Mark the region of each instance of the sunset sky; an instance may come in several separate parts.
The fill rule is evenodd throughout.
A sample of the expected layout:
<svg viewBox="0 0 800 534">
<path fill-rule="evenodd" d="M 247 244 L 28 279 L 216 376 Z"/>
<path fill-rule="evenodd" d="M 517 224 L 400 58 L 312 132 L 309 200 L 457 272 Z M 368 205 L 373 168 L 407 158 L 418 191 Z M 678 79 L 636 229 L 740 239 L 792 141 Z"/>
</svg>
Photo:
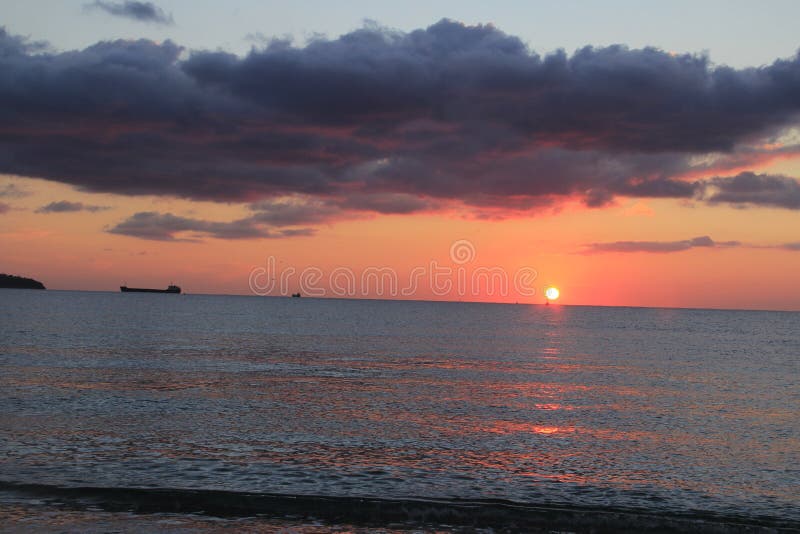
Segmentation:
<svg viewBox="0 0 800 534">
<path fill-rule="evenodd" d="M 309 293 L 298 278 L 309 267 L 322 276 L 312 284 L 331 297 L 331 272 L 352 272 L 358 288 L 349 296 L 542 303 L 547 285 L 559 286 L 563 304 L 659 306 L 800 310 L 800 65 L 797 2 L 461 2 L 285 2 L 94 1 L 5 1 L 0 9 L 0 272 L 35 277 L 52 289 L 117 290 L 120 284 L 161 288 L 174 281 L 190 293 L 254 294 L 250 282 L 274 260 L 277 277 L 294 267 L 287 290 Z M 391 268 L 402 288 L 417 277 L 412 291 L 379 294 L 373 286 L 360 287 L 366 271 Z M 507 275 L 508 291 L 472 282 L 479 270 Z M 449 269 L 450 291 L 431 286 L 433 268 Z M 515 273 L 536 272 L 525 283 L 535 294 L 514 289 Z"/>
</svg>

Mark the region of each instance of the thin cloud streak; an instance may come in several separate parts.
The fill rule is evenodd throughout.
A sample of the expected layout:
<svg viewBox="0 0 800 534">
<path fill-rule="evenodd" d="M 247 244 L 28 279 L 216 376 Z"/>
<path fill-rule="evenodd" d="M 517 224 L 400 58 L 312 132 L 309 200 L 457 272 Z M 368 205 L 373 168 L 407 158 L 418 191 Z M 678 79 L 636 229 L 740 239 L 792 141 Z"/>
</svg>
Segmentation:
<svg viewBox="0 0 800 534">
<path fill-rule="evenodd" d="M 10 183 L 0 188 L 0 197 L 9 198 L 23 198 L 30 195 L 30 192 L 17 186 L 15 183 Z"/>
<path fill-rule="evenodd" d="M 228 222 L 211 221 L 174 215 L 170 213 L 146 212 L 138 212 L 106 231 L 110 233 L 150 240 L 163 241 L 199 241 L 206 237 L 221 239 L 247 239 L 264 238 L 271 239 L 314 235 L 315 230 L 311 228 L 276 228 L 268 226 L 256 216 L 236 220 Z"/>
<path fill-rule="evenodd" d="M 49 213 L 67 213 L 84 211 L 85 212 L 97 212 L 112 209 L 107 206 L 90 205 L 79 202 L 74 202 L 63 200 L 61 201 L 54 201 L 35 210 L 36 213 L 44 214 Z"/>
<path fill-rule="evenodd" d="M 162 9 L 151 2 L 146 2 L 131 0 L 125 0 L 120 2 L 116 2 L 103 0 L 98 0 L 84 5 L 84 10 L 101 10 L 111 15 L 138 21 L 166 25 L 173 25 L 174 21 L 172 15 L 167 13 Z"/>
<path fill-rule="evenodd" d="M 230 222 L 223 222 L 177 216 L 170 213 L 139 212 L 120 222 L 106 231 L 112 233 L 154 240 L 197 240 L 203 237 L 227 239 L 278 238 L 314 235 L 315 231 L 312 227 L 348 219 L 369 217 L 375 214 L 405 214 L 430 207 L 425 201 L 402 195 L 356 195 L 321 201 L 312 197 L 294 197 L 262 201 L 250 204 L 248 208 L 253 214 Z"/>
<path fill-rule="evenodd" d="M 624 241 L 589 243 L 579 252 L 585 254 L 618 253 L 667 253 L 680 252 L 698 248 L 740 248 L 774 250 L 796 251 L 800 252 L 800 242 L 777 244 L 764 244 L 744 243 L 740 241 L 726 241 L 720 242 L 712 240 L 709 236 L 702 236 L 689 239 L 673 241 Z"/>
<path fill-rule="evenodd" d="M 583 253 L 589 254 L 604 253 L 634 253 L 638 252 L 651 253 L 668 253 L 679 252 L 697 248 L 729 248 L 743 246 L 739 241 L 714 242 L 709 236 L 701 236 L 689 239 L 676 241 L 623 241 L 596 243 L 586 244 Z"/>
</svg>

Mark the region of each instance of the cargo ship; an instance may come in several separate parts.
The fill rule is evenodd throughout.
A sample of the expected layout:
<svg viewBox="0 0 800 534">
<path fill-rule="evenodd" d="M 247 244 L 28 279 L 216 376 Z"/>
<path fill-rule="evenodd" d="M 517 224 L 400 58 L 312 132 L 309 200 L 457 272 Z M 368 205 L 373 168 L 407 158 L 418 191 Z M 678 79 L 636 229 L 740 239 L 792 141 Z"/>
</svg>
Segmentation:
<svg viewBox="0 0 800 534">
<path fill-rule="evenodd" d="M 132 292 L 155 293 L 166 293 L 177 294 L 181 293 L 181 287 L 174 285 L 170 285 L 165 289 L 138 288 L 132 288 L 125 286 L 120 286 L 121 292 Z"/>
</svg>

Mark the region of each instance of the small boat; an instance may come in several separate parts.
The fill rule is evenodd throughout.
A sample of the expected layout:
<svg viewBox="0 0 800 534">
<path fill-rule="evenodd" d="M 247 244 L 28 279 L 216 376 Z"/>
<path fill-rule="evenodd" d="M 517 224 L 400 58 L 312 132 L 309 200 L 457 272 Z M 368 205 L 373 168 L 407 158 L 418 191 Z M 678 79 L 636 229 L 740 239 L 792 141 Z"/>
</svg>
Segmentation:
<svg viewBox="0 0 800 534">
<path fill-rule="evenodd" d="M 300 298 L 301 296 L 302 295 L 298 292 L 299 293 L 293 293 L 291 296 L 291 297 L 296 298 Z"/>
<path fill-rule="evenodd" d="M 154 293 L 158 293 L 181 294 L 181 287 L 174 285 L 169 285 L 167 289 L 136 288 L 132 288 L 125 286 L 120 286 L 121 292 L 131 292 Z"/>
</svg>

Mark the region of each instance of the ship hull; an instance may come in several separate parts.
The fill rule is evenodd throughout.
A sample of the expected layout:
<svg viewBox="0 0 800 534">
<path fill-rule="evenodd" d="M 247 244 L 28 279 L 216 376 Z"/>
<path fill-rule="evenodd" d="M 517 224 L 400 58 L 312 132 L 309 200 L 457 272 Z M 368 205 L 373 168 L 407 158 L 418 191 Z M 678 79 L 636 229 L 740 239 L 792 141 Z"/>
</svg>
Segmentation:
<svg viewBox="0 0 800 534">
<path fill-rule="evenodd" d="M 131 288 L 124 286 L 120 287 L 121 292 L 127 292 L 150 293 L 161 293 L 178 294 L 181 292 L 180 288 L 157 289 L 143 288 Z"/>
</svg>

